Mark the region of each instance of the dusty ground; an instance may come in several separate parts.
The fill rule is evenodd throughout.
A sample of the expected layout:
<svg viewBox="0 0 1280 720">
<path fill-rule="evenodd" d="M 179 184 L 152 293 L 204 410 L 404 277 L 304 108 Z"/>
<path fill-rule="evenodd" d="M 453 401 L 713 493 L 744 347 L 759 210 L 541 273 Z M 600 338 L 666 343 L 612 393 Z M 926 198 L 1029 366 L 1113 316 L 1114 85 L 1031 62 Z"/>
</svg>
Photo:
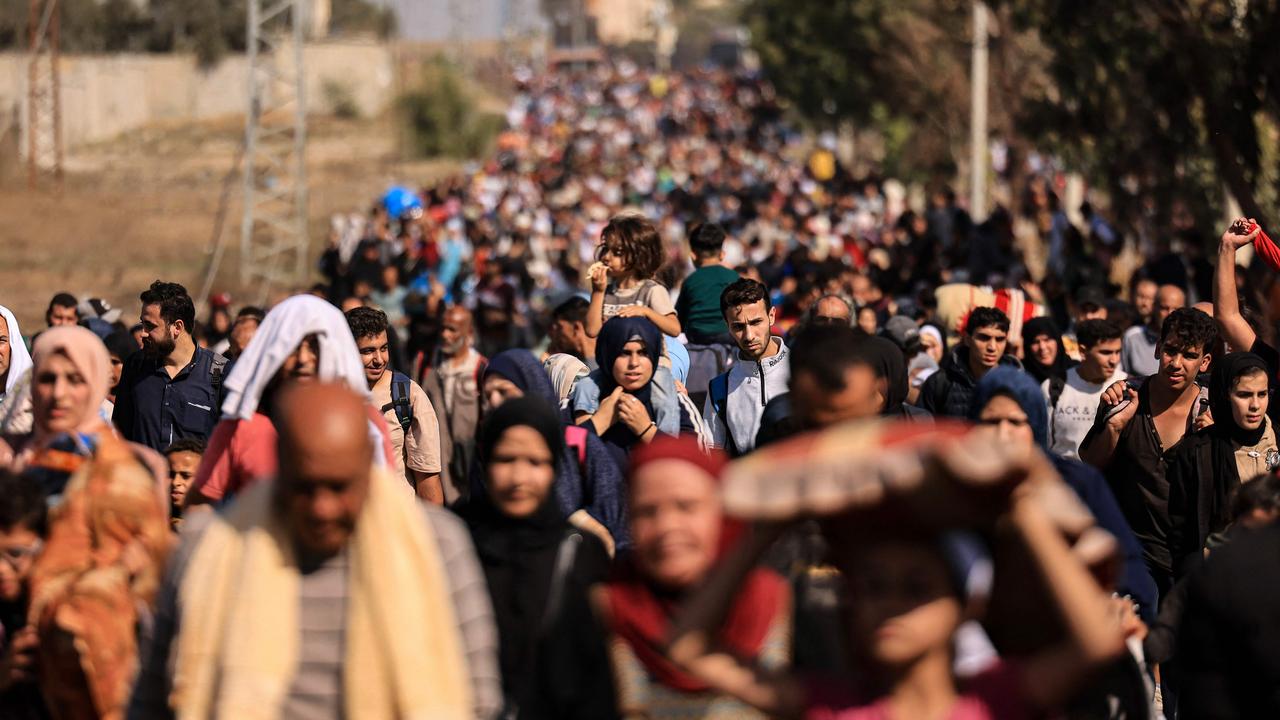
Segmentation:
<svg viewBox="0 0 1280 720">
<path fill-rule="evenodd" d="M 14 309 L 26 335 L 43 327 L 43 310 L 51 294 L 60 291 L 103 296 L 134 317 L 138 292 L 156 278 L 182 282 L 195 294 L 203 279 L 224 180 L 232 167 L 243 131 L 240 119 L 191 126 L 151 128 L 68 153 L 66 181 L 61 195 L 27 189 L 25 173 L 14 157 L 11 144 L 0 149 L 0 303 Z M 389 119 L 345 121 L 317 118 L 310 123 L 308 157 L 313 257 L 322 250 L 331 213 L 361 209 L 392 182 L 424 182 L 457 168 L 451 161 L 403 162 L 396 128 Z M 214 286 L 247 301 L 250 292 L 239 284 L 240 175 L 235 175 L 223 230 L 227 250 Z"/>
</svg>

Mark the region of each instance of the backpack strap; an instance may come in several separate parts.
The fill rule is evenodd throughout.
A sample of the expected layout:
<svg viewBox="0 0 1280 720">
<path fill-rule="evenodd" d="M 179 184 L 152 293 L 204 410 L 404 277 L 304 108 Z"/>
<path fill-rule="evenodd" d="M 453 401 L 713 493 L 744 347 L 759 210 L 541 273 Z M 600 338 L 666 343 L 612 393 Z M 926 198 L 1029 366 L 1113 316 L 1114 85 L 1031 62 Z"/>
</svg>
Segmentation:
<svg viewBox="0 0 1280 720">
<path fill-rule="evenodd" d="M 564 427 L 564 434 L 566 445 L 576 451 L 578 461 L 580 468 L 585 469 L 587 449 L 587 430 L 581 426 L 571 424 Z"/>
<path fill-rule="evenodd" d="M 229 362 L 228 358 L 215 352 L 211 362 L 210 377 L 210 385 L 213 390 L 215 399 L 215 416 L 220 417 L 222 404 L 225 398 L 224 387 L 225 372 Z"/>
<path fill-rule="evenodd" d="M 728 416 L 729 373 L 725 372 L 713 378 L 708 387 L 708 396 L 719 419 L 725 426 L 726 448 L 732 457 L 736 457 L 740 454 L 732 434 Z"/>
<path fill-rule="evenodd" d="M 1058 376 L 1052 376 L 1049 380 L 1049 406 L 1051 411 L 1056 408 L 1062 393 L 1064 391 L 1066 383 L 1065 379 Z"/>
<path fill-rule="evenodd" d="M 382 413 L 394 409 L 397 420 L 403 431 L 407 433 L 411 428 L 413 420 L 413 414 L 410 396 L 410 379 L 401 373 L 393 371 L 391 389 L 391 402 L 382 408 Z"/>
</svg>

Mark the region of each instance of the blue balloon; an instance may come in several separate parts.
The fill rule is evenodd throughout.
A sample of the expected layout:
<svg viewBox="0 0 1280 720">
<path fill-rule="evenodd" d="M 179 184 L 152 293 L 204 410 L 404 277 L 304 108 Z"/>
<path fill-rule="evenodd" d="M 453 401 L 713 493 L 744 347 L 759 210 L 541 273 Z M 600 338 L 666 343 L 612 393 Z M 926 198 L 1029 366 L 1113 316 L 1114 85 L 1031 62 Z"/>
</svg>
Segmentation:
<svg viewBox="0 0 1280 720">
<path fill-rule="evenodd" d="M 401 186 L 393 186 L 383 195 L 382 202 L 391 218 L 400 218 L 413 209 L 421 210 L 423 206 L 422 201 L 416 193 L 408 188 Z"/>
</svg>

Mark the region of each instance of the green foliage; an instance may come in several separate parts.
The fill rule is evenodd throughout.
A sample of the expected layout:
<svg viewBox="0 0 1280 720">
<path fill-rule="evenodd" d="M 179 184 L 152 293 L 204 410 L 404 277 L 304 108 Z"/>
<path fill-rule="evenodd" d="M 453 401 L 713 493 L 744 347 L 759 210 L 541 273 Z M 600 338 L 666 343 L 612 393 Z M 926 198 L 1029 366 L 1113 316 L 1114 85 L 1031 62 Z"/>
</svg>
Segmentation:
<svg viewBox="0 0 1280 720">
<path fill-rule="evenodd" d="M 801 117 L 817 128 L 833 128 L 843 122 L 878 131 L 885 137 L 884 169 L 904 179 L 924 180 L 953 174 L 967 147 L 969 3 L 956 0 L 849 0 L 831 3 L 814 0 L 746 0 L 742 14 L 764 69 L 781 94 Z M 993 100 L 991 124 L 996 131 L 1008 126 L 1006 109 L 1015 103 Z"/>
<path fill-rule="evenodd" d="M 1007 3 L 1020 27 L 1036 27 L 1053 54 L 1050 70 L 1057 92 L 1033 99 L 1027 111 L 1028 128 L 1073 155 L 1098 179 L 1107 183 L 1122 205 L 1137 213 L 1144 197 L 1155 198 L 1158 218 L 1171 218 L 1187 211 L 1203 224 L 1220 218 L 1224 183 L 1250 216 L 1264 217 L 1257 199 L 1266 181 L 1262 166 L 1264 143 L 1259 127 L 1273 127 L 1280 107 L 1280 61 L 1272 49 L 1280 22 L 1280 8 L 1273 2 L 1134 0 L 1122 3 L 1069 0 L 1013 0 Z"/>
<path fill-rule="evenodd" d="M 384 39 L 394 36 L 397 29 L 397 18 L 393 8 L 380 6 L 367 0 L 332 0 L 330 27 L 332 35 L 369 33 Z"/>
<path fill-rule="evenodd" d="M 1280 27 L 1280 3 L 1215 0 L 988 0 L 998 31 L 991 39 L 989 121 L 992 134 L 1010 140 L 1014 159 L 1031 148 L 1057 153 L 1110 193 L 1118 221 L 1131 227 L 1140 220 L 1156 232 L 1219 220 L 1224 185 L 1250 216 L 1264 218 L 1264 201 L 1280 197 L 1276 134 L 1280 121 L 1280 55 L 1272 50 Z M 882 169 L 909 180 L 947 175 L 968 152 L 970 0 L 744 0 L 743 17 L 765 70 L 793 109 L 817 128 L 846 122 L 881 133 L 886 151 Z"/>
<path fill-rule="evenodd" d="M 353 95 L 351 87 L 347 84 L 333 79 L 326 79 L 322 86 L 322 92 L 328 109 L 335 117 L 343 119 L 355 119 L 361 116 L 360 108 Z"/>
<path fill-rule="evenodd" d="M 816 123 L 833 126 L 839 118 L 865 123 L 871 119 L 869 98 L 875 97 L 884 80 L 880 67 L 884 60 L 890 38 L 883 31 L 894 0 L 850 0 L 846 2 L 792 2 L 788 0 L 748 0 L 744 10 L 744 16 L 763 66 L 782 94 L 791 100 L 802 114 Z"/>
<path fill-rule="evenodd" d="M 397 99 L 398 112 L 408 131 L 414 154 L 423 157 L 440 157 L 471 158 L 478 157 L 487 151 L 504 125 L 503 117 L 478 110 L 476 99 L 464 86 L 460 72 L 443 59 L 438 58 L 425 64 L 420 83 Z"/>
<path fill-rule="evenodd" d="M 245 51 L 247 28 L 247 0 L 149 0 L 141 10 L 133 0 L 59 0 L 62 24 L 61 47 L 67 53 L 113 52 L 194 52 L 203 66 L 215 65 L 226 53 Z M 396 25 L 394 9 L 379 6 L 370 0 L 333 0 L 330 26 L 333 34 L 369 32 L 384 38 L 394 34 Z M 26 49 L 28 0 L 0 0 L 0 49 Z"/>
</svg>

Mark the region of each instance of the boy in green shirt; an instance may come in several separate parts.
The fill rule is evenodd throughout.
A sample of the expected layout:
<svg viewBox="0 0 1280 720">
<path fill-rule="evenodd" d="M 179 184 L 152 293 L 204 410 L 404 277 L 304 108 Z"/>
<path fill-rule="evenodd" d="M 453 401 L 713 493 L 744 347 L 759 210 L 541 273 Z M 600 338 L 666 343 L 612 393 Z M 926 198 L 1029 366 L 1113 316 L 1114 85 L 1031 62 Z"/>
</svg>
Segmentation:
<svg viewBox="0 0 1280 720">
<path fill-rule="evenodd" d="M 704 401 L 710 379 L 725 371 L 731 361 L 734 345 L 720 308 L 720 297 L 724 289 L 740 278 L 737 273 L 721 264 L 724 254 L 725 231 L 720 225 L 713 223 L 701 223 L 693 226 L 689 235 L 689 242 L 696 270 L 685 279 L 675 305 L 676 313 L 685 334 L 691 363 L 687 383 L 690 398 L 700 407 Z"/>
</svg>

